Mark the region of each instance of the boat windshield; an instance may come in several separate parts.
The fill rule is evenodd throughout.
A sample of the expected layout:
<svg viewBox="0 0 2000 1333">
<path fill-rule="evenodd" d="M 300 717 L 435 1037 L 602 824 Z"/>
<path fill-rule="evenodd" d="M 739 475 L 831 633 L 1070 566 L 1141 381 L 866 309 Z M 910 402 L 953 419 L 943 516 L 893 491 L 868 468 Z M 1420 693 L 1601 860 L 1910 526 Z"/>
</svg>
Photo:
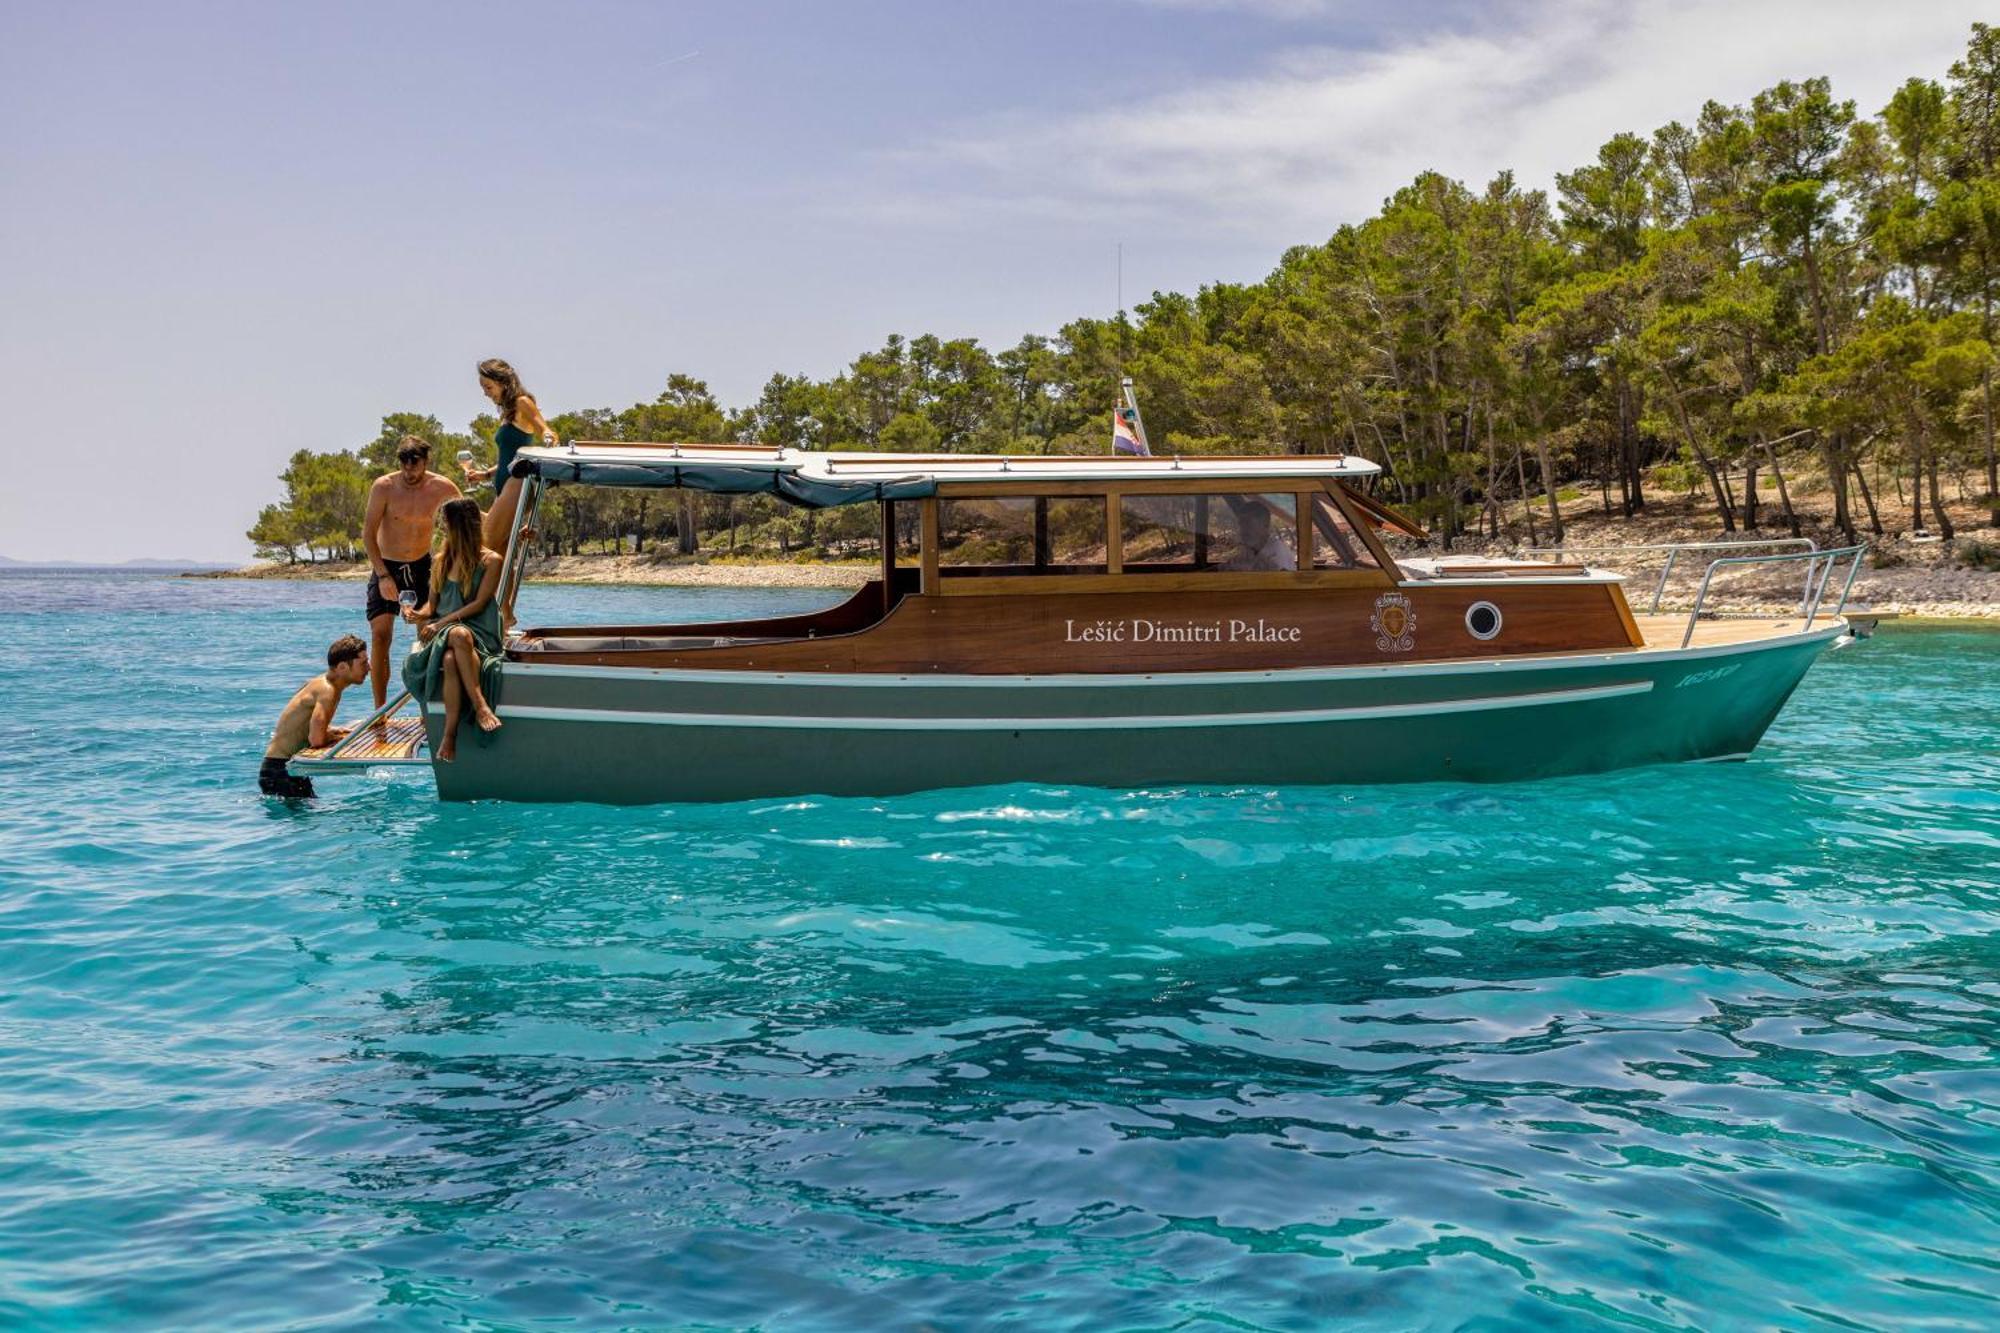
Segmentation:
<svg viewBox="0 0 2000 1333">
<path fill-rule="evenodd" d="M 1313 567 L 1332 569 L 1379 568 L 1379 563 L 1369 547 L 1357 533 L 1345 514 L 1329 495 L 1321 494 L 1313 498 L 1312 508 L 1315 537 L 1313 548 Z"/>
<path fill-rule="evenodd" d="M 1296 495 L 1286 492 L 1262 494 L 1125 494 L 1120 500 L 1124 563 L 1126 570 L 1253 571 L 1295 570 L 1297 566 Z"/>
</svg>

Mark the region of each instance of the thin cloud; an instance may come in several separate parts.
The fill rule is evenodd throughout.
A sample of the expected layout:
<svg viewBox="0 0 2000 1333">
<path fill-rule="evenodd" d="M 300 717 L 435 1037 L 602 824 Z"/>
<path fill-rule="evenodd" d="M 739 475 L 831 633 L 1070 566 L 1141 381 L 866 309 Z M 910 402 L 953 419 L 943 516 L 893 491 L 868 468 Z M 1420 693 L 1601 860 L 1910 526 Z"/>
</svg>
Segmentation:
<svg viewBox="0 0 2000 1333">
<path fill-rule="evenodd" d="M 1159 9 L 1242 13 L 1279 20 L 1300 21 L 1327 17 L 1352 6 L 1344 6 L 1340 0 L 1129 0 L 1142 7 Z"/>
<path fill-rule="evenodd" d="M 1949 2 L 1913 8 L 1791 0 L 1749 6 L 1717 0 L 1670 6 L 1609 7 L 1580 2 L 1522 10 L 1516 23 L 1469 32 L 1435 32 L 1362 52 L 1324 43 L 1298 46 L 1252 76 L 1189 84 L 1135 103 L 1056 116 L 1017 114 L 959 128 L 879 161 L 879 190 L 848 214 L 926 226 L 946 219 L 1071 217 L 1094 226 L 1119 220 L 1209 234 L 1250 234 L 1280 245 L 1325 235 L 1341 222 L 1361 218 L 1419 171 L 1434 168 L 1479 184 L 1501 169 L 1514 168 L 1526 185 L 1547 186 L 1557 172 L 1589 160 L 1601 142 L 1622 129 L 1646 133 L 1672 119 L 1691 120 L 1708 97 L 1738 103 L 1780 79 L 1825 74 L 1869 114 L 1909 75 L 1940 77 L 1963 48 L 1981 5 Z M 1281 1 L 1241 0 L 1241 5 L 1268 11 L 1303 9 Z M 1232 0 L 1148 0 L 1153 3 L 1217 6 Z"/>
</svg>

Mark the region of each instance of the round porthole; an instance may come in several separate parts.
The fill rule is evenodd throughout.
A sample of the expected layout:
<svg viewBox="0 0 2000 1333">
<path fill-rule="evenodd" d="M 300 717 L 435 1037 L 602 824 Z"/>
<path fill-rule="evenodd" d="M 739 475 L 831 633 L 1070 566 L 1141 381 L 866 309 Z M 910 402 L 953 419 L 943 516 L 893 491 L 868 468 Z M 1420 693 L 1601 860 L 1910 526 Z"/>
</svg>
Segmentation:
<svg viewBox="0 0 2000 1333">
<path fill-rule="evenodd" d="M 1465 623 L 1468 631 L 1476 640 L 1487 641 L 1496 638 L 1502 629 L 1502 614 L 1497 606 L 1487 601 L 1479 601 L 1470 606 L 1465 615 Z"/>
</svg>

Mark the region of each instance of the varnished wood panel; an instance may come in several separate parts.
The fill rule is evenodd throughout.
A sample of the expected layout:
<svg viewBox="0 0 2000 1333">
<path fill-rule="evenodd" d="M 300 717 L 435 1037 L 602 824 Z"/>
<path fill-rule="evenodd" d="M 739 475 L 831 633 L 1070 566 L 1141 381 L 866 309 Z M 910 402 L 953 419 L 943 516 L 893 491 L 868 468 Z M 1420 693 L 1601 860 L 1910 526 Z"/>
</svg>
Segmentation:
<svg viewBox="0 0 2000 1333">
<path fill-rule="evenodd" d="M 939 500 L 934 497 L 920 501 L 921 525 L 921 589 L 926 596 L 937 593 L 939 585 L 939 565 L 941 541 Z"/>
<path fill-rule="evenodd" d="M 1570 574 L 1581 575 L 1589 572 L 1589 566 L 1581 564 L 1555 564 L 1554 563 L 1523 562 L 1449 564 L 1436 567 L 1432 577 L 1443 579 L 1511 577 L 1541 578 L 1557 574 Z"/>
<path fill-rule="evenodd" d="M 337 762 L 348 761 L 365 763 L 407 759 L 414 756 L 425 741 L 423 720 L 421 716 L 392 717 L 381 727 L 364 727 L 360 736 L 341 753 Z M 294 758 L 304 760 L 324 758 L 334 745 L 302 749 Z"/>
<path fill-rule="evenodd" d="M 1330 483 L 1325 488 L 1335 505 L 1342 513 L 1354 534 L 1367 548 L 1379 567 L 1400 581 L 1401 571 L 1378 533 L 1376 523 L 1365 517 L 1366 509 L 1357 493 L 1339 483 Z"/>
<path fill-rule="evenodd" d="M 881 611 L 886 614 L 894 604 L 892 590 L 896 581 L 896 546 L 895 501 L 883 500 L 880 504 L 881 579 L 876 599 Z M 860 595 L 865 598 L 870 589 L 865 585 Z"/>
<path fill-rule="evenodd" d="M 1127 595 L 1135 593 L 1179 592 L 1260 591 L 1394 586 L 1392 577 L 1379 570 L 1234 571 L 1217 569 L 1202 571 L 1191 570 L 1172 572 L 1133 572 L 1067 575 L 1038 578 L 1005 576 L 948 576 L 941 580 L 940 592 L 946 596 L 1027 595 Z"/>
<path fill-rule="evenodd" d="M 1383 525 L 1395 528 L 1420 541 L 1428 540 L 1428 534 L 1419 524 L 1383 502 L 1344 482 L 1331 481 L 1329 485 L 1340 490 L 1355 509 L 1366 511 Z"/>
<path fill-rule="evenodd" d="M 1613 586 L 1611 590 L 1612 602 L 1632 646 L 1637 647 L 1646 647 L 1646 641 L 1637 624 L 1621 586 Z"/>
<path fill-rule="evenodd" d="M 1807 627 L 1803 616 L 1786 617 L 1751 617 L 1701 620 L 1697 622 L 1689 647 L 1695 648 L 1731 645 L 1804 632 Z M 1688 625 L 1688 615 L 1667 613 L 1636 616 L 1636 627 L 1648 649 L 1679 648 Z M 1838 623 L 1837 618 L 1823 614 L 1814 621 L 1813 629 L 1826 629 Z"/>
<path fill-rule="evenodd" d="M 1605 584 L 1525 585 L 1499 587 L 1314 588 L 1297 590 L 1133 592 L 1120 595 L 1027 594 L 1005 597 L 905 597 L 881 623 L 858 633 L 784 642 L 697 648 L 532 653 L 531 661 L 600 665 L 800 671 L 988 674 L 1161 672 L 1372 664 L 1630 648 L 1628 633 Z M 1370 625 L 1384 597 L 1406 597 L 1411 629 L 1408 648 L 1400 648 Z M 1464 625 L 1465 610 L 1477 601 L 1490 601 L 1502 609 L 1503 632 L 1492 642 L 1474 639 Z M 736 626 L 709 626 L 709 632 L 737 633 Z"/>
</svg>

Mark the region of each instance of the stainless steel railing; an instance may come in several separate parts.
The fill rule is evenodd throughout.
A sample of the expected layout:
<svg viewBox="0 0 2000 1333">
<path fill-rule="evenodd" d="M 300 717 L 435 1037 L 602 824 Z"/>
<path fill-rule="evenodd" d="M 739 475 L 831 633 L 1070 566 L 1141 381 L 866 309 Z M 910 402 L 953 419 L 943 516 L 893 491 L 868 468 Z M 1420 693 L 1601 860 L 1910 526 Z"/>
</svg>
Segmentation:
<svg viewBox="0 0 2000 1333">
<path fill-rule="evenodd" d="M 1572 551 L 1667 552 L 1648 610 L 1648 614 L 1659 611 L 1670 576 L 1681 553 L 1760 548 L 1800 548 L 1808 554 L 1818 550 L 1816 542 L 1809 538 L 1785 538 L 1681 542 L 1637 545 L 1564 543 L 1556 546 L 1523 548 L 1523 555 L 1560 554 Z M 1806 614 L 1806 605 L 1802 599 L 1801 614 Z"/>
<path fill-rule="evenodd" d="M 527 544 L 521 538 L 522 531 L 531 527 L 536 520 L 544 483 L 540 477 L 532 475 L 525 479 L 512 524 L 503 558 L 501 578 L 495 596 L 503 608 L 503 614 L 510 617 L 513 604 L 523 578 L 528 555 Z"/>
<path fill-rule="evenodd" d="M 1806 567 L 1801 609 L 1808 631 L 1815 622 L 1835 568 L 1843 558 L 1849 561 L 1841 595 L 1830 615 L 1837 616 L 1843 611 L 1867 546 L 1856 545 L 1842 548 L 1719 558 L 1710 562 L 1689 616 L 1681 647 L 1689 646 L 1717 569 L 1752 565 L 1805 562 Z"/>
</svg>

